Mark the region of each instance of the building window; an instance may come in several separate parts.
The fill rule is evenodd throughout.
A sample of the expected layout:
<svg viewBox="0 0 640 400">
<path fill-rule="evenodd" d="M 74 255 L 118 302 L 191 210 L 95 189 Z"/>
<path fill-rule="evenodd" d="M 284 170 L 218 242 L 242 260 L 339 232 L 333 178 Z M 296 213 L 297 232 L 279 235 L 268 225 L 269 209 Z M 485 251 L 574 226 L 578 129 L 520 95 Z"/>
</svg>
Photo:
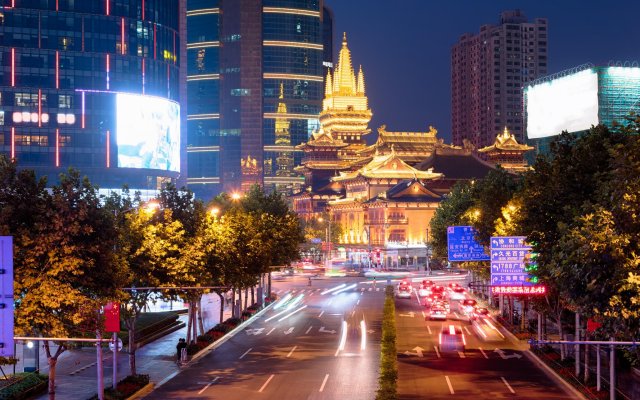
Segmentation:
<svg viewBox="0 0 640 400">
<path fill-rule="evenodd" d="M 59 95 L 58 100 L 59 98 L 59 102 L 58 107 L 61 108 L 71 108 L 71 95 Z"/>
</svg>

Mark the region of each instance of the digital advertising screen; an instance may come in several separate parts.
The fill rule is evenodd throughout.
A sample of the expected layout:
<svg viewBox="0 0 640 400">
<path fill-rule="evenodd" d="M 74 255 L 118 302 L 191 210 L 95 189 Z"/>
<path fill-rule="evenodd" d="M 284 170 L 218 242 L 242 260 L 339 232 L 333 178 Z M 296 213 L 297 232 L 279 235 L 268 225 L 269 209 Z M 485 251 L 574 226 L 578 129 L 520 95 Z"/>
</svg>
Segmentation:
<svg viewBox="0 0 640 400">
<path fill-rule="evenodd" d="M 118 93 L 116 97 L 117 119 L 116 131 L 117 155 L 118 167 L 127 168 L 142 168 L 155 169 L 180 172 L 180 107 L 178 103 L 157 97 L 122 93 Z"/>
<path fill-rule="evenodd" d="M 534 139 L 558 135 L 563 131 L 574 132 L 585 130 L 599 123 L 598 116 L 598 73 L 593 69 L 588 69 L 569 75 L 531 86 L 525 88 L 525 104 L 527 116 L 527 135 L 528 139 Z"/>
</svg>

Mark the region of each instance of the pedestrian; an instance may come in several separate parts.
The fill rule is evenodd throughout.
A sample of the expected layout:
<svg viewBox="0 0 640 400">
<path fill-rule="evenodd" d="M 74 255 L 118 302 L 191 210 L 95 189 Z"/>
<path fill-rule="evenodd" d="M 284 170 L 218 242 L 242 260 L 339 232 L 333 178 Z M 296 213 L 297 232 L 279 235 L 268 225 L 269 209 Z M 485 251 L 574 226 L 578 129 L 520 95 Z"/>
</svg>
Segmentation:
<svg viewBox="0 0 640 400">
<path fill-rule="evenodd" d="M 311 287 L 312 285 L 311 276 L 309 276 L 308 279 L 308 286 Z"/>
<path fill-rule="evenodd" d="M 187 346 L 186 339 L 182 338 L 180 338 L 177 345 L 176 344 L 177 356 L 177 362 L 180 363 L 181 357 L 182 349 L 185 349 Z"/>
<path fill-rule="evenodd" d="M 374 276 L 373 281 L 373 288 L 377 287 L 376 286 L 376 279 Z"/>
</svg>

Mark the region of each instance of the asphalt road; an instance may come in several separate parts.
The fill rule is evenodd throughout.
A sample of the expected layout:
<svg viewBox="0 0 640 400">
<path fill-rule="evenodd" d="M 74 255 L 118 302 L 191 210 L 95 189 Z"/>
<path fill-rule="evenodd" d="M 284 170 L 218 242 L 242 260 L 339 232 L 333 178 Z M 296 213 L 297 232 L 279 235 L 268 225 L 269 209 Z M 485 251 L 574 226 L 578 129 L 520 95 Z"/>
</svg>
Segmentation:
<svg viewBox="0 0 640 400">
<path fill-rule="evenodd" d="M 531 361 L 523 355 L 519 348 L 498 334 L 482 338 L 467 319 L 458 313 L 450 313 L 446 321 L 426 321 L 424 317 L 429 315 L 428 309 L 418 302 L 417 294 L 415 290 L 411 299 L 396 299 L 397 344 L 399 373 L 398 393 L 400 399 L 450 399 L 454 398 L 487 399 L 515 398 L 520 399 L 573 399 L 572 395 L 568 394 Z M 461 328 L 465 335 L 466 343 L 465 352 L 439 352 L 439 334 L 443 326 L 447 329 L 450 324 Z M 443 279 L 444 285 L 452 280 Z M 412 285 L 417 288 L 417 281 Z"/>
<path fill-rule="evenodd" d="M 309 288 L 307 278 L 293 278 L 274 283 L 274 289 L 281 297 L 288 293 L 294 297 L 304 294 L 300 303 L 288 310 L 272 308 L 246 329 L 151 393 L 146 399 L 206 399 L 245 400 L 249 398 L 282 399 L 358 399 L 369 400 L 375 398 L 379 365 L 381 323 L 384 292 L 382 285 L 374 289 L 361 278 L 314 280 Z M 358 285 L 342 293 L 321 293 L 342 283 Z M 366 329 L 360 328 L 363 320 Z"/>
</svg>

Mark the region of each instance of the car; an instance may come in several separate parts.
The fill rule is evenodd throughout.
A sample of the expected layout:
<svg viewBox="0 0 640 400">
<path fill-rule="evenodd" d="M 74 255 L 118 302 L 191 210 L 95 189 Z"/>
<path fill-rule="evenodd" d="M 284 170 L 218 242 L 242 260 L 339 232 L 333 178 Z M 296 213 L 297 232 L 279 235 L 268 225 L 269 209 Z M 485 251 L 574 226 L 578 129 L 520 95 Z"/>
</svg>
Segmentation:
<svg viewBox="0 0 640 400">
<path fill-rule="evenodd" d="M 450 299 L 455 300 L 464 300 L 466 295 L 464 288 L 463 288 L 459 286 L 456 286 L 451 289 L 450 290 L 449 295 Z"/>
<path fill-rule="evenodd" d="M 397 298 L 411 298 L 412 289 L 411 285 L 408 284 L 404 284 L 400 283 L 397 288 L 396 295 Z"/>
<path fill-rule="evenodd" d="M 418 288 L 418 295 L 421 297 L 426 297 L 430 295 L 431 293 L 430 286 L 424 285 L 424 283 L 421 283 Z"/>
<path fill-rule="evenodd" d="M 429 287 L 434 286 L 434 282 L 430 280 L 424 280 L 420 283 L 423 285 L 427 287 Z"/>
<path fill-rule="evenodd" d="M 434 295 L 435 294 L 443 295 L 445 290 L 443 286 L 435 285 L 431 287 L 431 291 Z"/>
<path fill-rule="evenodd" d="M 464 352 L 466 344 L 466 340 L 461 328 L 453 325 L 443 326 L 443 327 L 439 335 L 439 348 L 441 352 L 454 351 L 460 351 Z"/>
<path fill-rule="evenodd" d="M 476 318 L 472 323 L 474 329 L 478 335 L 480 339 L 486 342 L 495 341 L 501 341 L 505 340 L 505 336 L 501 333 L 499 329 L 493 324 L 489 318 Z"/>
<path fill-rule="evenodd" d="M 474 317 L 479 318 L 489 318 L 490 314 L 488 309 L 483 307 L 475 307 L 473 311 L 473 313 Z"/>
<path fill-rule="evenodd" d="M 431 307 L 429 315 L 427 318 L 430 320 L 446 320 L 447 318 L 447 313 L 444 307 L 434 305 L 434 306 Z"/>
</svg>

